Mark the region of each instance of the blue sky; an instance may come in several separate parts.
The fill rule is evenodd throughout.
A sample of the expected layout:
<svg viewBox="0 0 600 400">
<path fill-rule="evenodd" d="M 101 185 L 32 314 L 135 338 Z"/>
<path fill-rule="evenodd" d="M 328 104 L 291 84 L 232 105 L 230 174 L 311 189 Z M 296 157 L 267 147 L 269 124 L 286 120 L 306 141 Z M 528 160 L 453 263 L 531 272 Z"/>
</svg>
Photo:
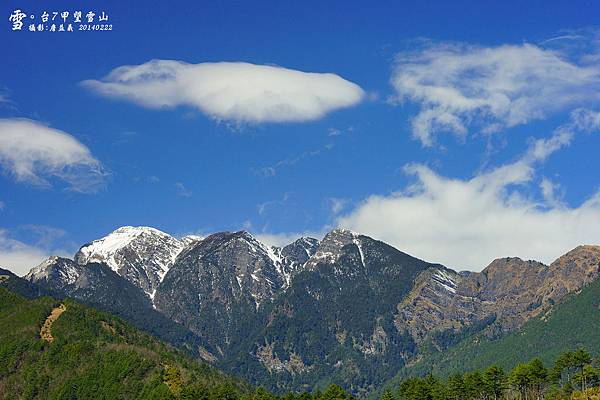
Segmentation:
<svg viewBox="0 0 600 400">
<path fill-rule="evenodd" d="M 38 15 L 47 10 L 34 1 L 11 1 L 2 3 L 0 90 L 0 163 L 0 263 L 21 273 L 35 259 L 53 253 L 70 254 L 84 243 L 100 237 L 122 225 L 149 225 L 175 235 L 246 229 L 278 245 L 304 232 L 319 235 L 332 227 L 345 226 L 387 241 L 407 252 L 460 269 L 481 269 L 495 257 L 514 255 L 548 262 L 578 243 L 600 243 L 600 214 L 594 200 L 599 184 L 597 157 L 600 144 L 596 129 L 599 106 L 600 56 L 596 26 L 600 8 L 594 1 L 518 2 L 278 2 L 145 2 L 136 7 L 129 2 L 54 2 L 47 11 L 106 11 L 113 31 L 40 32 L 12 31 L 8 18 L 16 8 Z M 239 106 L 240 91 L 277 92 L 280 86 L 241 88 L 254 64 L 265 79 L 285 74 L 283 85 L 299 83 L 301 95 L 280 94 L 279 113 L 259 105 L 262 100 Z M 165 67 L 147 64 L 150 60 L 176 60 L 176 74 L 183 74 L 187 64 L 242 62 L 249 64 L 218 64 L 208 73 L 195 68 L 171 87 L 160 91 L 140 70 Z M 42 134 L 57 135 L 57 131 L 76 141 L 76 148 L 58 160 L 38 151 Z M 140 66 L 130 71 L 144 82 L 132 86 L 106 77 L 115 67 Z M 304 96 L 318 115 L 296 108 Z M 296 71 L 335 74 L 335 81 L 325 76 L 295 75 Z M 18 163 L 30 162 L 29 176 L 17 171 Z M 238 105 L 237 114 L 221 106 L 220 100 Z M 503 167 L 514 172 L 511 178 L 497 178 Z M 329 109 L 313 99 L 328 97 Z M 216 84 L 217 95 L 202 84 Z M 536 144 L 549 152 L 535 155 Z"/>
</svg>

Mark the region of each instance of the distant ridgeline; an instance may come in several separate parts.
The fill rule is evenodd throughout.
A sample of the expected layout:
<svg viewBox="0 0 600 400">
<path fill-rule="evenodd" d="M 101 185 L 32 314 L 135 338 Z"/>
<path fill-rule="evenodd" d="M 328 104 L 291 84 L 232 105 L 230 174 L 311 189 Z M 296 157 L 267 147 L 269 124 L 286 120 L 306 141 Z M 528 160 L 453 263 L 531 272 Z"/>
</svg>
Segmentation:
<svg viewBox="0 0 600 400">
<path fill-rule="evenodd" d="M 595 356 L 600 343 L 600 285 L 599 280 L 600 246 L 578 246 L 549 265 L 517 258 L 498 258 L 480 272 L 460 272 L 412 257 L 380 241 L 346 230 L 334 229 L 321 240 L 304 237 L 282 248 L 266 246 L 247 232 L 219 232 L 207 237 L 189 236 L 179 239 L 149 227 L 125 227 L 83 246 L 72 259 L 52 257 L 35 267 L 22 279 L 0 269 L 0 284 L 30 299 L 48 295 L 58 299 L 68 298 L 114 315 L 172 345 L 189 356 L 275 393 L 328 391 L 331 384 L 336 384 L 358 397 L 379 397 L 387 387 L 398 397 L 398 388 L 407 378 L 432 375 L 445 379 L 455 373 L 485 368 L 495 364 L 507 371 L 536 357 L 549 366 L 566 349 L 588 348 Z M 53 324 L 59 326 L 72 309 L 68 308 Z M 55 338 L 49 346 L 60 345 L 61 338 Z M 182 379 L 191 375 L 181 372 Z"/>
</svg>

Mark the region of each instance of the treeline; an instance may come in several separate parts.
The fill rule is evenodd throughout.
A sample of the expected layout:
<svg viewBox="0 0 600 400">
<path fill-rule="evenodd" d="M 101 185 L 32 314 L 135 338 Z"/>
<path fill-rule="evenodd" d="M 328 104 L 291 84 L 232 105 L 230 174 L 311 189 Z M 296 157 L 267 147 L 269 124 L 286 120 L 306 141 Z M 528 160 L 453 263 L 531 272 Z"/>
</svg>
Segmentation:
<svg viewBox="0 0 600 400">
<path fill-rule="evenodd" d="M 445 380 L 430 374 L 424 377 L 411 378 L 402 382 L 396 392 L 386 391 L 381 400 L 551 400 L 600 399 L 600 359 L 594 359 L 585 348 L 579 349 L 562 353 L 551 366 L 546 367 L 540 359 L 536 358 L 527 363 L 518 364 L 511 371 L 506 372 L 497 365 L 492 365 L 484 370 L 452 375 Z"/>
<path fill-rule="evenodd" d="M 187 397 L 183 396 L 179 398 L 189 400 L 196 399 L 219 400 L 223 399 L 228 400 L 355 400 L 355 397 L 341 388 L 340 386 L 334 384 L 330 385 L 325 391 L 317 390 L 312 393 L 290 393 L 280 396 L 274 395 L 262 388 L 255 389 L 255 393 L 238 396 L 234 391 L 230 392 L 230 397 L 223 392 L 219 393 L 220 397 L 211 398 L 194 396 Z"/>
</svg>

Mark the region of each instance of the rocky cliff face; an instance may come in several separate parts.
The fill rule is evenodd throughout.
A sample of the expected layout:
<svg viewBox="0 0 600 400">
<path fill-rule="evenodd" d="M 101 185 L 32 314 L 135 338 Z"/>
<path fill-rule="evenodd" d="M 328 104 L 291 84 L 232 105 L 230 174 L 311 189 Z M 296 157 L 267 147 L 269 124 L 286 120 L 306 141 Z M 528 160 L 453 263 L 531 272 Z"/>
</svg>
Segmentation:
<svg viewBox="0 0 600 400">
<path fill-rule="evenodd" d="M 395 322 L 398 329 L 408 329 L 417 342 L 421 342 L 434 332 L 449 330 L 458 332 L 470 326 L 487 321 L 488 333 L 495 335 L 518 329 L 528 320 L 546 311 L 570 293 L 576 292 L 598 278 L 600 261 L 600 246 L 580 246 L 561 257 L 548 266 L 534 261 L 525 261 L 518 258 L 504 258 L 495 260 L 480 273 L 458 273 L 448 270 L 428 270 L 420 275 L 410 293 L 398 306 Z"/>
<path fill-rule="evenodd" d="M 140 310 L 152 307 L 149 299 L 144 296 L 143 292 L 128 281 L 123 279 L 107 265 L 99 263 L 91 263 L 84 265 L 79 264 L 67 258 L 51 257 L 31 270 L 24 278 L 29 281 L 40 286 L 45 287 L 69 297 L 96 304 L 109 305 L 118 310 L 131 308 Z"/>
<path fill-rule="evenodd" d="M 308 237 L 301 237 L 292 243 L 282 248 L 281 254 L 292 262 L 298 265 L 302 265 L 312 257 L 316 252 L 320 242 L 316 239 Z"/>
<path fill-rule="evenodd" d="M 250 325 L 255 323 L 260 308 L 264 303 L 269 301 L 287 285 L 292 275 L 299 264 L 283 256 L 281 250 L 264 245 L 248 233 L 243 231 L 232 233 L 228 232 L 213 234 L 182 252 L 158 288 L 155 299 L 155 304 L 158 310 L 210 341 L 219 348 L 220 353 L 225 354 L 227 348 L 238 339 L 237 335 L 246 335 Z"/>
<path fill-rule="evenodd" d="M 289 286 L 291 278 L 294 274 L 302 269 L 306 263 L 316 252 L 320 242 L 316 239 L 308 237 L 301 237 L 292 243 L 282 248 L 281 250 L 275 248 L 275 251 L 280 252 L 281 256 L 283 259 L 283 264 L 285 287 Z"/>
<path fill-rule="evenodd" d="M 325 236 L 305 265 L 292 279 L 288 288 L 263 309 L 265 321 L 247 337 L 236 356 L 242 365 L 255 365 L 253 371 L 267 371 L 265 375 L 255 374 L 254 379 L 270 382 L 276 387 L 285 388 L 293 381 L 296 386 L 309 385 L 314 376 L 325 376 L 353 385 L 356 392 L 364 394 L 376 380 L 371 378 L 369 384 L 359 383 L 378 365 L 402 366 L 403 358 L 413 352 L 411 338 L 393 327 L 393 317 L 396 305 L 410 291 L 413 282 L 422 271 L 437 266 L 409 256 L 386 244 L 346 230 L 334 230 Z M 386 375 L 385 368 L 381 368 L 382 375 Z"/>
<path fill-rule="evenodd" d="M 83 265 L 93 262 L 106 264 L 115 272 L 143 290 L 148 297 L 152 298 L 157 287 L 173 263 L 177 255 L 182 251 L 186 244 L 193 243 L 201 238 L 189 236 L 180 241 L 169 235 L 156 229 L 147 227 L 132 227 L 128 226 L 120 228 L 103 238 L 94 241 L 81 247 L 74 258 L 77 263 Z"/>
</svg>

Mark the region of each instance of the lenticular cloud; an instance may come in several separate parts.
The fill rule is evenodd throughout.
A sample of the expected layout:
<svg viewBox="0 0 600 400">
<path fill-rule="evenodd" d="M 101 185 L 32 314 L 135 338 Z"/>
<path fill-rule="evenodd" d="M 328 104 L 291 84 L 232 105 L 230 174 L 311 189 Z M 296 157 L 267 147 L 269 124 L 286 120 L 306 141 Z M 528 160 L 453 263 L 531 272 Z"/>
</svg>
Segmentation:
<svg viewBox="0 0 600 400">
<path fill-rule="evenodd" d="M 279 67 L 238 62 L 225 62 L 192 64 L 170 60 L 153 60 L 140 65 L 121 66 L 113 70 L 103 80 L 88 80 L 81 83 L 86 87 L 103 96 L 125 99 L 149 108 L 170 108 L 183 105 L 195 107 L 210 117 L 220 120 L 248 123 L 281 122 L 298 122 L 318 119 L 335 110 L 355 105 L 364 98 L 364 91 L 357 85 L 332 73 L 308 73 Z"/>
</svg>

